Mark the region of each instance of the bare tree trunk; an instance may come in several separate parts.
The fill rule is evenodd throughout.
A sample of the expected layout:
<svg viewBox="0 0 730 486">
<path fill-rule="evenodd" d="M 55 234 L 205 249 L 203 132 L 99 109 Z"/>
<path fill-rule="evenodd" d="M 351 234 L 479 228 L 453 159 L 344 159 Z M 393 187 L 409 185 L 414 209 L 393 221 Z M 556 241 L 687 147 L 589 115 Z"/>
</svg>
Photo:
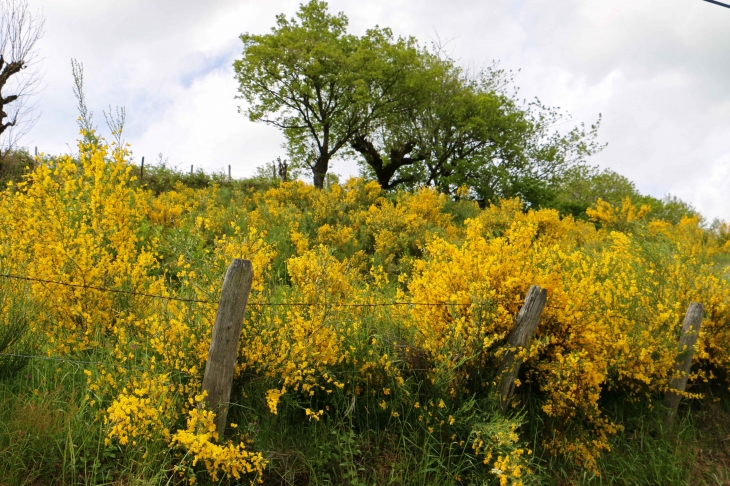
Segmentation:
<svg viewBox="0 0 730 486">
<path fill-rule="evenodd" d="M 44 20 L 40 12 L 33 14 L 29 9 L 27 0 L 0 0 L 0 132 L 3 136 L 2 148 L 6 151 L 10 151 L 20 137 L 30 129 L 35 120 L 32 115 L 33 106 L 26 103 L 28 97 L 35 94 L 41 77 L 37 71 L 28 72 L 29 66 L 33 65 L 37 57 L 36 44 L 43 34 Z M 6 89 L 11 90 L 10 94 L 2 93 Z"/>
<path fill-rule="evenodd" d="M 278 168 L 278 172 L 279 176 L 281 182 L 287 182 L 288 180 L 288 164 L 286 160 L 282 162 L 283 161 L 279 160 Z"/>
</svg>

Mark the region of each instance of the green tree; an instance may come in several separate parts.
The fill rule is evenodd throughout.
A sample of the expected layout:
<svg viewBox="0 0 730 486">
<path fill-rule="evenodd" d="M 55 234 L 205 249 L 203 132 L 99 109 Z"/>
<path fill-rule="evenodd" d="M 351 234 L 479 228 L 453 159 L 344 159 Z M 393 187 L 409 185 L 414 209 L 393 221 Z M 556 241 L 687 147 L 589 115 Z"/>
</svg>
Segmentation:
<svg viewBox="0 0 730 486">
<path fill-rule="evenodd" d="M 420 61 L 410 75 L 411 83 L 398 87 L 406 90 L 397 98 L 406 104 L 375 120 L 353 138 L 351 148 L 361 156 L 362 172 L 376 179 L 384 187 L 431 185 L 446 193 L 455 194 L 459 187 L 468 187 L 471 196 L 483 204 L 504 197 L 521 196 L 529 205 L 541 205 L 549 196 L 549 186 L 552 180 L 573 165 L 579 164 L 602 147 L 595 142 L 598 124 L 587 130 L 582 125 L 564 134 L 553 130 L 553 126 L 563 122 L 565 117 L 557 110 L 543 105 L 537 101 L 524 105 L 506 91 L 514 84 L 512 76 L 494 65 L 474 74 L 466 72 L 451 59 L 440 55 L 438 48 L 430 52 L 418 50 Z"/>
<path fill-rule="evenodd" d="M 586 219 L 585 211 L 599 199 L 606 201 L 615 206 L 619 205 L 627 198 L 637 204 L 642 197 L 636 188 L 634 183 L 624 176 L 608 169 L 600 170 L 596 167 L 584 165 L 572 168 L 564 173 L 560 179 L 556 181 L 552 188 L 554 198 L 547 205 L 559 210 L 562 214 L 567 214 Z"/>
<path fill-rule="evenodd" d="M 314 0 L 300 6 L 295 18 L 287 19 L 283 14 L 276 17 L 276 24 L 271 33 L 263 35 L 244 34 L 240 37 L 244 46 L 242 58 L 233 63 L 239 85 L 240 98 L 248 102 L 248 108 L 242 109 L 252 121 L 262 121 L 280 128 L 286 137 L 289 157 L 294 166 L 310 168 L 315 187 L 323 187 L 332 158 L 346 146 L 356 134 L 362 131 L 396 104 L 397 87 L 405 82 L 405 75 L 417 60 L 414 39 L 395 39 L 389 29 L 373 28 L 360 38 L 347 33 L 348 19 L 343 13 L 331 15 L 325 2 Z"/>
<path fill-rule="evenodd" d="M 294 19 L 279 15 L 271 33 L 263 35 L 242 34 L 243 56 L 234 63 L 240 95 L 249 105 L 243 110 L 252 121 L 262 121 L 282 129 L 293 168 L 307 168 L 312 171 L 315 187 L 323 187 L 333 156 L 356 155 L 364 173 L 378 181 L 384 189 L 430 185 L 453 195 L 459 187 L 468 186 L 471 196 L 483 203 L 502 197 L 521 196 L 529 205 L 540 205 L 546 197 L 548 183 L 568 167 L 584 161 L 585 157 L 600 149 L 595 140 L 597 127 L 577 128 L 563 135 L 551 128 L 564 120 L 558 111 L 535 102 L 523 105 L 506 92 L 512 81 L 509 75 L 494 66 L 471 75 L 437 49 L 422 49 L 413 38 L 395 38 L 389 29 L 376 27 L 359 37 L 347 33 L 348 18 L 342 13 L 331 15 L 325 2 L 314 0 L 301 6 Z"/>
<path fill-rule="evenodd" d="M 550 194 L 545 202 L 544 206 L 557 209 L 563 214 L 568 214 L 587 220 L 586 209 L 593 205 L 600 199 L 618 207 L 626 198 L 636 205 L 647 205 L 651 208 L 649 218 L 677 223 L 684 217 L 702 217 L 692 205 L 676 197 L 669 194 L 660 199 L 652 196 L 641 194 L 633 182 L 626 177 L 609 169 L 602 170 L 593 166 L 580 165 L 569 169 L 556 179 L 549 189 Z"/>
</svg>

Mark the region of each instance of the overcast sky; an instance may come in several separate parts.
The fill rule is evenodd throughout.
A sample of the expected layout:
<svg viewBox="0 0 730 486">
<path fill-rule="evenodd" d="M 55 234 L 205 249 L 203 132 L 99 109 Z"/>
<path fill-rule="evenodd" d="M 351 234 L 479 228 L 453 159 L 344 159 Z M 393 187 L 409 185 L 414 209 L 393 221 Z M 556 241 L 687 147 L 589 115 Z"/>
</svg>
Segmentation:
<svg viewBox="0 0 730 486">
<path fill-rule="evenodd" d="M 521 70 L 515 79 L 522 95 L 571 112 L 574 122 L 590 124 L 603 114 L 600 139 L 609 146 L 589 162 L 608 167 L 634 180 L 641 191 L 659 197 L 671 193 L 689 201 L 708 218 L 730 219 L 730 10 L 701 0 L 388 0 L 330 1 L 331 11 L 344 11 L 350 20 L 351 32 L 359 34 L 376 24 L 391 27 L 397 35 L 414 35 L 422 41 L 446 40 L 451 54 L 465 64 L 482 65 L 498 60 L 504 69 Z M 78 137 L 76 102 L 72 92 L 71 57 L 84 63 L 86 100 L 100 128 L 106 133 L 102 110 L 110 105 L 127 107 L 126 140 L 131 143 L 135 159 L 153 160 L 161 153 L 174 165 L 219 170 L 231 164 L 234 176 L 245 176 L 282 153 L 282 138 L 275 128 L 250 122 L 238 112 L 237 88 L 231 64 L 241 53 L 240 33 L 268 33 L 278 12 L 293 16 L 300 2 L 267 0 L 29 0 L 46 16 L 46 33 L 40 44 L 45 87 L 38 100 L 40 119 L 20 144 L 50 153 L 69 152 Z M 341 162 L 332 169 L 346 176 L 354 172 L 352 166 Z"/>
</svg>

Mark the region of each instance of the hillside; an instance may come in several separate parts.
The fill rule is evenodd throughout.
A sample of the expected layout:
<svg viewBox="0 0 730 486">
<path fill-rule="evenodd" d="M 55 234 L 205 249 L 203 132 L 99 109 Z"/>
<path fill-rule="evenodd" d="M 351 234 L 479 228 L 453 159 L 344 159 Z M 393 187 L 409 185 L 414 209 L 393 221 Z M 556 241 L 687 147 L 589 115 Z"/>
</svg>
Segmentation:
<svg viewBox="0 0 730 486">
<path fill-rule="evenodd" d="M 355 178 L 320 190 L 302 182 L 224 181 L 192 187 L 180 181 L 152 188 L 153 180 L 139 181 L 124 149 L 82 142 L 77 159 L 65 156 L 43 160 L 21 182 L 11 183 L 0 195 L 0 366 L 0 484 L 216 484 L 220 481 L 272 484 L 652 484 L 726 484 L 730 479 L 728 372 L 730 368 L 730 286 L 722 266 L 728 247 L 722 232 L 706 230 L 695 216 L 672 222 L 654 219 L 648 206 L 599 202 L 586 211 L 589 221 L 562 215 L 555 209 L 528 209 L 516 198 L 483 207 L 465 197 L 450 197 L 426 187 L 412 191 L 386 192 L 375 182 Z M 221 286 L 227 267 L 236 257 L 252 261 L 254 278 L 242 330 L 226 432 L 220 438 L 201 388 Z M 672 424 L 665 425 L 662 401 L 674 372 L 683 320 L 691 301 L 705 308 L 686 395 Z M 534 337 L 526 348 L 512 349 L 506 342 L 530 286 L 547 289 L 547 301 Z M 508 353 L 522 363 L 507 410 L 500 409 L 500 365 Z"/>
</svg>

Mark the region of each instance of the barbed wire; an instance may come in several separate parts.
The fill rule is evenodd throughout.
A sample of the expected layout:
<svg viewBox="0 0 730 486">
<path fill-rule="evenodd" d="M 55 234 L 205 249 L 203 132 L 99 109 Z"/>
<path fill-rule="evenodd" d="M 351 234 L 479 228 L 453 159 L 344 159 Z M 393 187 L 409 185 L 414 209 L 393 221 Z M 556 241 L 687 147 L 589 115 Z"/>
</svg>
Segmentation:
<svg viewBox="0 0 730 486">
<path fill-rule="evenodd" d="M 400 306 L 406 306 L 410 305 L 417 306 L 467 306 L 478 305 L 474 302 L 466 303 L 453 303 L 449 302 L 429 303 L 402 301 L 393 301 L 391 302 L 361 303 L 342 303 L 320 302 L 312 303 L 290 302 L 275 303 L 273 302 L 249 302 L 248 305 L 257 306 L 284 307 L 295 307 L 299 306 L 306 307 L 377 307 Z"/>
<path fill-rule="evenodd" d="M 620 319 L 647 324 L 651 324 L 651 321 L 646 320 L 637 318 L 633 318 L 619 315 L 611 314 L 613 315 L 607 315 L 604 317 L 611 318 Z M 594 313 L 600 311 L 598 310 L 578 309 L 574 309 L 574 312 L 589 313 Z M 543 307 L 556 310 L 566 310 L 565 307 L 555 306 L 547 304 Z M 604 309 L 607 311 L 612 312 L 616 312 L 616 309 Z"/>
<path fill-rule="evenodd" d="M 76 288 L 95 290 L 103 292 L 116 293 L 190 303 L 198 303 L 210 305 L 218 305 L 218 302 L 204 299 L 196 299 L 168 296 L 156 294 L 95 286 L 84 284 L 80 284 L 5 273 L 7 274 L 0 274 L 0 278 L 3 278 L 52 284 Z M 317 302 L 313 303 L 299 302 L 278 302 L 254 301 L 247 304 L 251 306 L 290 307 L 312 307 L 316 306 L 331 307 L 377 307 L 410 305 L 425 306 L 446 306 L 450 305 L 459 306 L 470 306 L 475 304 L 473 302 L 465 303 L 442 302 L 428 303 L 401 301 L 370 303 L 339 303 Z"/>
<path fill-rule="evenodd" d="M 34 359 L 55 361 L 66 362 L 70 362 L 80 364 L 88 364 L 101 365 L 105 363 L 94 361 L 90 361 L 76 360 L 72 359 L 37 355 L 28 355 L 13 353 L 6 353 L 2 352 L 0 356 L 17 357 L 21 358 Z"/>
<path fill-rule="evenodd" d="M 450 306 L 466 307 L 479 305 L 479 302 L 423 302 L 399 301 L 364 303 L 311 302 L 280 302 L 254 301 L 248 303 L 249 306 L 264 307 L 317 307 L 366 308 L 400 306 L 423 306 L 427 307 Z M 103 287 L 52 280 L 7 273 L 0 274 L 0 278 L 37 282 L 98 291 L 103 292 L 115 293 L 189 303 L 196 303 L 210 305 L 218 305 L 218 302 L 204 299 L 185 298 Z M 649 324 L 651 321 L 618 315 L 609 315 L 605 317 Z M 545 308 L 557 310 L 567 310 L 563 307 L 545 304 Z M 575 309 L 575 312 L 582 312 L 587 313 L 595 312 L 599 310 Z M 609 312 L 617 312 L 617 309 L 604 309 Z M 508 304 L 520 305 L 521 302 L 511 302 Z"/>
<path fill-rule="evenodd" d="M 105 292 L 148 297 L 166 300 L 194 303 L 217 304 L 217 302 L 199 299 L 191 299 L 140 292 L 94 286 L 83 284 L 77 284 L 47 279 L 43 279 L 12 274 L 0 274 L 1 278 L 47 283 L 75 288 L 87 289 Z"/>
<path fill-rule="evenodd" d="M 98 361 L 89 361 L 66 358 L 37 355 L 29 355 L 14 353 L 7 353 L 1 352 L 0 357 L 4 356 L 51 361 L 87 365 L 114 365 L 111 363 L 106 363 Z M 328 370 L 319 372 L 323 375 L 338 375 L 361 374 L 368 374 L 368 372 L 364 372 L 360 370 Z M 406 367 L 401 371 L 410 372 L 420 372 L 433 371 L 433 368 L 412 368 Z M 198 377 L 198 375 L 179 370 L 170 370 L 167 372 L 180 374 L 192 377 Z M 122 366 L 122 368 L 136 370 L 149 370 L 149 366 Z M 263 377 L 263 375 L 254 375 L 247 373 L 250 376 L 254 376 Z"/>
</svg>

